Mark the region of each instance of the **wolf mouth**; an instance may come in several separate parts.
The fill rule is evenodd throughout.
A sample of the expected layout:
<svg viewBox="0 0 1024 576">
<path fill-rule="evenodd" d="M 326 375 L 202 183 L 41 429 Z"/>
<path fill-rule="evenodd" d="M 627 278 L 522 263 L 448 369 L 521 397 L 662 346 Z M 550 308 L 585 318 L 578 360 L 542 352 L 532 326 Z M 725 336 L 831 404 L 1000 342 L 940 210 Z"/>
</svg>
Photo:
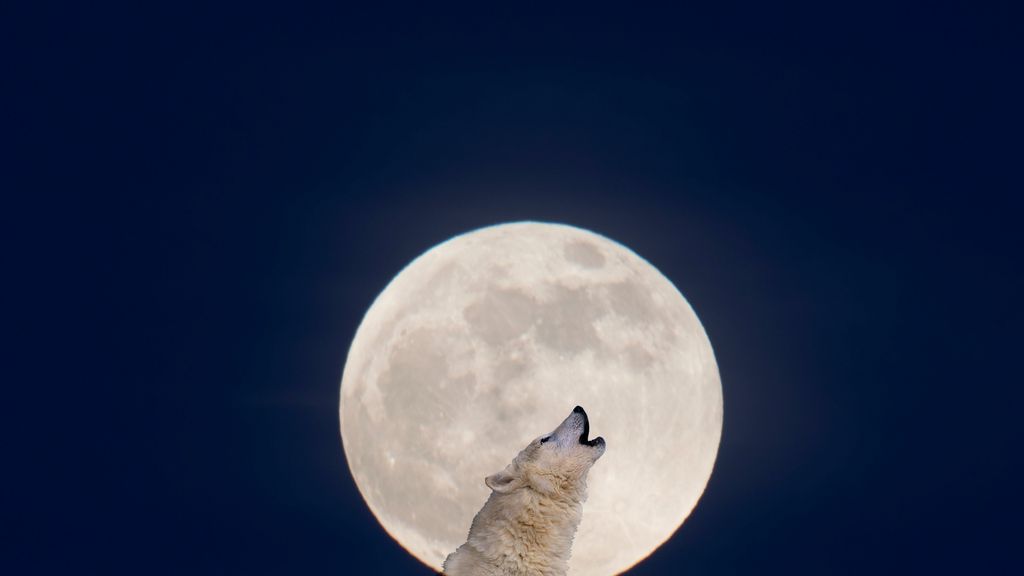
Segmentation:
<svg viewBox="0 0 1024 576">
<path fill-rule="evenodd" d="M 583 430 L 579 437 L 578 443 L 591 447 L 604 443 L 603 437 L 598 437 L 592 440 L 588 440 L 589 434 L 589 420 L 588 416 L 583 408 L 577 405 L 572 412 L 581 414 L 583 419 Z"/>
</svg>

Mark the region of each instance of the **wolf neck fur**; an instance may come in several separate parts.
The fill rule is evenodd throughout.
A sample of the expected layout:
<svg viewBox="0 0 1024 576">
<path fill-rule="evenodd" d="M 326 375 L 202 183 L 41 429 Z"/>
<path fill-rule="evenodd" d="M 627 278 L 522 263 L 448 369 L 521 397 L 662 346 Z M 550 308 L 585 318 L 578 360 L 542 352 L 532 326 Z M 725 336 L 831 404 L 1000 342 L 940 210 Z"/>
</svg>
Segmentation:
<svg viewBox="0 0 1024 576">
<path fill-rule="evenodd" d="M 518 539 L 504 556 L 488 559 L 503 568 L 501 574 L 520 574 L 557 575 L 566 573 L 573 540 L 582 516 L 582 504 L 585 494 L 579 490 L 556 490 L 556 494 L 542 494 L 530 487 L 525 487 L 506 494 L 492 493 L 477 518 L 489 518 L 492 522 L 486 526 L 479 525 L 475 518 L 467 542 L 479 551 L 504 549 L 503 547 L 490 545 L 492 540 L 506 540 L 510 534 L 518 534 Z"/>
</svg>

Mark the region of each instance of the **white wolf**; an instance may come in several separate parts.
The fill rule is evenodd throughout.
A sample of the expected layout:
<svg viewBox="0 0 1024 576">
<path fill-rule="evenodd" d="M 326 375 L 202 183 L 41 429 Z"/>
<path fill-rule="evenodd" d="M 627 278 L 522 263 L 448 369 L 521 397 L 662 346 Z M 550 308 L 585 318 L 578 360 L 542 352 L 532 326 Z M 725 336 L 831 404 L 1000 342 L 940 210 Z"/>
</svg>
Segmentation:
<svg viewBox="0 0 1024 576">
<path fill-rule="evenodd" d="M 553 432 L 534 439 L 503 471 L 487 477 L 484 482 L 493 492 L 473 520 L 467 541 L 444 561 L 444 574 L 448 576 L 561 576 L 566 574 L 573 539 L 582 515 L 582 503 L 586 497 L 586 477 L 591 467 L 606 451 L 605 441 L 600 437 L 589 440 L 589 420 L 584 409 L 578 406 Z"/>
</svg>

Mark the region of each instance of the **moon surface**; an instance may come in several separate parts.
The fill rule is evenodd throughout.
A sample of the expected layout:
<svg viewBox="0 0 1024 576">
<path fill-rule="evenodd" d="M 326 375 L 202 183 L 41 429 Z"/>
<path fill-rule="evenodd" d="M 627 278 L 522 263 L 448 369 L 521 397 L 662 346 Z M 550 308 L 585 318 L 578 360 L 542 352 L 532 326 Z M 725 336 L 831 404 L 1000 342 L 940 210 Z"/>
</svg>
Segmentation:
<svg viewBox="0 0 1024 576">
<path fill-rule="evenodd" d="M 471 520 L 489 496 L 483 478 L 504 468 L 531 439 L 554 428 L 575 405 L 582 405 L 590 415 L 593 435 L 607 439 L 607 452 L 589 473 L 589 495 L 573 548 L 569 573 L 574 576 L 607 576 L 623 572 L 653 552 L 681 526 L 704 491 L 717 454 L 724 416 L 721 383 L 711 345 L 695 313 L 674 285 L 651 265 L 624 246 L 594 233 L 565 225 L 525 222 L 486 227 L 448 240 L 423 253 L 396 276 L 369 308 L 351 345 L 342 378 L 339 410 L 342 440 L 349 467 L 363 498 L 386 531 L 423 563 L 440 572 L 444 558 L 466 540 Z"/>
</svg>

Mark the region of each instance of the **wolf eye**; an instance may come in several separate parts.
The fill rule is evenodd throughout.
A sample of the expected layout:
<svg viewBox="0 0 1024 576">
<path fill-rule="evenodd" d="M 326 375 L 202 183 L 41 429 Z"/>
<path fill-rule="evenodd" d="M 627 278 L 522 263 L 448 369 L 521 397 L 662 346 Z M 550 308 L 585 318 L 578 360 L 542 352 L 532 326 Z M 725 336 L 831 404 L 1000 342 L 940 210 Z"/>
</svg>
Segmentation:
<svg viewBox="0 0 1024 576">
<path fill-rule="evenodd" d="M 541 439 L 540 438 L 540 443 L 542 443 L 542 444 L 550 440 L 552 436 L 548 436 Z"/>
</svg>

